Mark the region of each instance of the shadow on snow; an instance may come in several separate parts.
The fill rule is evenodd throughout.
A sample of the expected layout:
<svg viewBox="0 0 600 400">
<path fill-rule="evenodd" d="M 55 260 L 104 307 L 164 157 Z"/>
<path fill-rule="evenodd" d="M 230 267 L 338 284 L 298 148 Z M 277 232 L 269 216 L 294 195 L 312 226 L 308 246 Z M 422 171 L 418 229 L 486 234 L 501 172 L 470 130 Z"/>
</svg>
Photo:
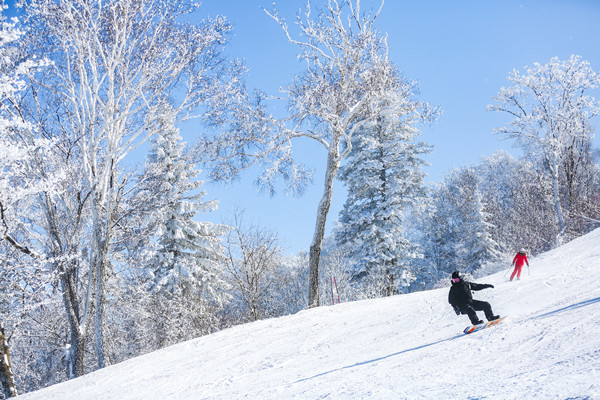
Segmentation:
<svg viewBox="0 0 600 400">
<path fill-rule="evenodd" d="M 355 363 L 355 364 L 334 369 L 314 375 L 310 377 L 299 379 L 293 383 L 298 383 L 310 380 L 333 373 L 377 362 L 403 354 L 422 349 L 442 343 L 455 340 L 465 336 L 463 333 L 459 335 L 455 336 L 427 344 L 404 350 L 384 356 L 370 360 Z M 597 298 L 586 300 L 558 309 L 533 317 L 531 319 L 537 319 L 587 306 L 600 302 L 600 297 Z"/>
<path fill-rule="evenodd" d="M 293 383 L 298 383 L 314 379 L 323 376 L 336 372 L 373 363 L 397 356 L 406 353 L 419 350 L 445 342 L 451 341 L 465 336 L 464 333 L 456 336 L 444 339 L 438 341 L 423 345 L 404 350 L 374 359 L 356 363 L 352 365 L 342 367 L 334 369 L 321 373 L 315 375 L 310 377 L 299 379 Z"/>
<path fill-rule="evenodd" d="M 583 301 L 558 309 L 549 312 L 533 317 L 532 318 L 532 319 L 536 319 L 543 318 L 549 316 L 567 311 L 569 311 L 587 306 L 600 302 L 600 297 Z"/>
</svg>

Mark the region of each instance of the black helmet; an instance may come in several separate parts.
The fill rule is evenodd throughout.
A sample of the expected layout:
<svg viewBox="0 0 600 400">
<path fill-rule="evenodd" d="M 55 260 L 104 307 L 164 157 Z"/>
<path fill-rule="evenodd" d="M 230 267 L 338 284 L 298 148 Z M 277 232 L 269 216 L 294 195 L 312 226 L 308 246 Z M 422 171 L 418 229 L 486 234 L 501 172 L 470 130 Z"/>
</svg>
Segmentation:
<svg viewBox="0 0 600 400">
<path fill-rule="evenodd" d="M 452 277 L 451 280 L 452 284 L 456 284 L 460 282 L 463 278 L 463 276 L 459 271 L 455 271 L 452 273 Z"/>
</svg>

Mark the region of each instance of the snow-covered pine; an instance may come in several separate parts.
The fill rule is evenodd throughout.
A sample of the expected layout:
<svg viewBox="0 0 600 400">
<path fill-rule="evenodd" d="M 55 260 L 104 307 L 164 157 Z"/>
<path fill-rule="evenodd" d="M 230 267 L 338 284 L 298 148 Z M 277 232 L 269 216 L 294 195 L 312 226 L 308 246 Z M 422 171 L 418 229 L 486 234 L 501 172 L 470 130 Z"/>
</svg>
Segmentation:
<svg viewBox="0 0 600 400">
<path fill-rule="evenodd" d="M 348 193 L 346 202 L 340 213 L 339 227 L 335 234 L 338 245 L 347 247 L 352 265 L 352 280 L 360 286 L 360 291 L 367 297 L 377 297 L 395 294 L 406 288 L 415 278 L 413 271 L 415 259 L 422 257 L 419 248 L 407 238 L 403 222 L 405 213 L 420 206 L 424 197 L 423 182 L 424 174 L 422 169 L 425 163 L 421 156 L 430 152 L 430 147 L 422 142 L 414 142 L 420 133 L 414 125 L 417 121 L 410 115 L 390 114 L 360 128 L 352 139 L 352 150 L 347 157 L 347 161 L 340 169 L 339 177 L 346 185 Z"/>
<path fill-rule="evenodd" d="M 442 182 L 432 189 L 433 202 L 432 209 L 425 215 L 422 227 L 424 232 L 421 242 L 426 262 L 420 273 L 425 280 L 431 284 L 448 277 L 455 269 L 471 274 L 486 263 L 498 257 L 498 246 L 491 236 L 492 226 L 487 222 L 488 217 L 477 174 L 472 168 L 464 167 L 452 171 Z"/>
<path fill-rule="evenodd" d="M 482 267 L 485 263 L 497 260 L 499 255 L 499 247 L 491 235 L 493 226 L 488 222 L 489 218 L 479 176 L 473 168 L 464 168 L 451 173 L 449 181 L 450 197 L 449 201 L 454 205 L 460 224 L 456 246 L 458 259 L 457 268 L 468 273 L 472 273 Z"/>
<path fill-rule="evenodd" d="M 217 201 L 203 201 L 205 192 L 200 189 L 203 183 L 197 179 L 199 173 L 189 154 L 185 154 L 185 145 L 174 123 L 174 114 L 166 113 L 158 117 L 159 131 L 153 142 L 146 166 L 146 179 L 144 185 L 160 197 L 157 213 L 156 237 L 157 249 L 147 268 L 154 277 L 152 290 L 157 296 L 154 303 L 157 342 L 162 345 L 175 343 L 213 331 L 217 327 L 216 314 L 227 300 L 227 285 L 224 279 L 224 249 L 221 237 L 225 231 L 224 226 L 198 220 L 201 212 L 216 210 Z"/>
</svg>

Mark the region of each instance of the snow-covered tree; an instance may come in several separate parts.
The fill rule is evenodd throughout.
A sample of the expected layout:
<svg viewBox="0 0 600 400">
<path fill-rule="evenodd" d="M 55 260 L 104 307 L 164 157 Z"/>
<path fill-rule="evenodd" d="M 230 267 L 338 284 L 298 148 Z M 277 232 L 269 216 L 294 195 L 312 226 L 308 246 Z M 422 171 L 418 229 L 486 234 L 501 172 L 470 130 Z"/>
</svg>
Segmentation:
<svg viewBox="0 0 600 400">
<path fill-rule="evenodd" d="M 47 177 L 34 174 L 31 167 L 35 160 L 47 156 L 48 140 L 31 138 L 32 126 L 23 118 L 22 100 L 23 92 L 26 86 L 24 79 L 26 74 L 43 64 L 34 57 L 22 54 L 18 48 L 24 32 L 19 27 L 16 19 L 8 21 L 5 16 L 5 2 L 0 0 L 0 216 L 0 394 L 4 397 L 12 397 L 17 395 L 17 386 L 12 364 L 9 343 L 15 337 L 19 337 L 26 319 L 40 304 L 38 295 L 50 281 L 48 275 L 40 268 L 44 260 L 33 247 L 35 237 L 28 232 L 27 220 L 36 216 L 27 208 L 36 196 L 50 186 Z"/>
<path fill-rule="evenodd" d="M 527 67 L 524 76 L 515 69 L 509 77 L 512 87 L 502 88 L 495 98 L 496 104 L 488 106 L 489 110 L 506 112 L 513 118 L 507 126 L 497 129 L 495 132 L 516 140 L 515 144 L 524 150 L 531 159 L 543 166 L 549 178 L 555 211 L 557 246 L 562 242 L 567 224 L 565 220 L 565 208 L 568 213 L 578 194 L 578 183 L 593 160 L 590 153 L 593 131 L 590 120 L 600 112 L 600 103 L 587 93 L 598 86 L 600 82 L 600 75 L 594 72 L 589 64 L 578 56 L 572 56 L 567 60 L 562 61 L 554 57 L 545 65 L 535 63 L 533 67 Z"/>
<path fill-rule="evenodd" d="M 158 307 L 163 311 L 157 321 L 161 328 L 158 334 L 167 338 L 165 343 L 172 343 L 209 332 L 216 327 L 215 312 L 222 307 L 225 300 L 224 263 L 224 248 L 220 237 L 224 232 L 224 228 L 209 222 L 198 221 L 199 213 L 214 210 L 217 205 L 214 201 L 202 201 L 205 192 L 199 190 L 203 183 L 196 179 L 199 172 L 184 151 L 185 146 L 178 129 L 174 127 L 174 115 L 168 114 L 159 116 L 161 129 L 153 142 L 146 168 L 146 175 L 153 178 L 147 179 L 144 184 L 150 190 L 162 197 L 164 204 L 156 204 L 160 207 L 157 228 L 157 250 L 149 268 L 154 277 L 153 291 L 157 293 Z"/>
<path fill-rule="evenodd" d="M 203 281 L 207 283 L 219 275 L 219 261 L 223 261 L 224 251 L 219 236 L 225 232 L 223 227 L 207 222 L 199 222 L 195 220 L 200 212 L 213 211 L 217 206 L 216 201 L 203 201 L 206 191 L 198 191 L 204 183 L 196 179 L 200 172 L 190 160 L 190 156 L 184 153 L 185 144 L 179 134 L 179 130 L 172 125 L 172 121 L 167 120 L 160 124 L 165 127 L 156 137 L 149 156 L 147 171 L 161 179 L 149 180 L 147 184 L 156 190 L 161 185 L 166 187 L 163 193 L 167 200 L 166 206 L 162 213 L 162 220 L 159 226 L 158 242 L 159 248 L 153 270 L 159 290 L 175 293 L 182 284 L 188 290 L 190 285 L 196 285 Z"/>
<path fill-rule="evenodd" d="M 297 14 L 296 25 L 299 34 L 297 39 L 285 20 L 276 9 L 266 12 L 279 24 L 290 43 L 298 47 L 298 58 L 306 63 L 306 68 L 284 89 L 288 102 L 289 116 L 282 119 L 274 118 L 265 111 L 264 96 L 258 96 L 256 108 L 240 107 L 236 114 L 237 118 L 230 131 L 220 139 L 222 143 L 210 157 L 218 162 L 214 169 L 219 177 L 228 177 L 235 174 L 239 169 L 260 162 L 269 163 L 259 182 L 272 189 L 273 178 L 281 175 L 293 182 L 302 182 L 306 176 L 305 171 L 294 164 L 291 154 L 291 141 L 297 138 L 309 139 L 324 147 L 326 162 L 323 193 L 318 205 L 313 238 L 310 248 L 309 307 L 319 306 L 319 261 L 324 237 L 326 220 L 331 203 L 334 180 L 343 159 L 350 153 L 352 136 L 360 133 L 361 127 L 375 121 L 380 115 L 391 114 L 429 116 L 426 105 L 413 99 L 414 86 L 402 77 L 397 68 L 389 59 L 386 36 L 376 30 L 374 25 L 379 12 L 365 14 L 360 11 L 360 0 L 331 1 L 314 16 L 309 1 L 303 15 Z"/>
<path fill-rule="evenodd" d="M 274 286 L 279 285 L 277 271 L 282 263 L 281 249 L 276 235 L 268 229 L 254 225 L 246 226 L 243 211 L 236 211 L 229 231 L 226 236 L 227 259 L 226 264 L 235 299 L 240 303 L 239 310 L 242 315 L 241 320 L 245 322 L 259 320 L 270 314 L 269 305 L 266 301 Z"/>
<path fill-rule="evenodd" d="M 290 42 L 298 47 L 300 59 L 306 61 L 306 70 L 298 75 L 288 88 L 291 128 L 282 130 L 292 136 L 307 137 L 323 145 L 327 153 L 324 188 L 318 207 L 314 234 L 309 253 L 309 307 L 319 306 L 319 260 L 324 237 L 326 220 L 331 203 L 334 181 L 343 159 L 351 152 L 353 135 L 360 135 L 361 128 L 376 121 L 381 115 L 398 114 L 405 116 L 418 115 L 426 106 L 414 99 L 414 86 L 401 76 L 396 66 L 389 60 L 386 37 L 375 29 L 374 24 L 380 10 L 373 14 L 362 14 L 360 8 L 360 0 L 340 2 L 333 0 L 328 2 L 327 7 L 313 20 L 309 3 L 305 11 L 305 18 L 297 17 L 296 23 L 302 38 L 297 39 L 292 36 L 285 21 L 275 10 L 270 14 L 281 26 Z"/>
<path fill-rule="evenodd" d="M 480 178 L 481 191 L 485 194 L 485 210 L 492 228 L 491 232 L 494 239 L 498 244 L 501 252 L 511 254 L 523 247 L 534 253 L 552 248 L 549 244 L 554 242 L 554 209 L 551 190 L 546 178 L 547 174 L 543 173 L 536 165 L 526 158 L 519 160 L 504 152 L 496 152 L 492 156 L 484 158 L 475 169 Z"/>
<path fill-rule="evenodd" d="M 489 217 L 478 177 L 474 169 L 464 167 L 452 171 L 433 191 L 433 209 L 427 213 L 422 226 L 424 233 L 422 243 L 426 264 L 420 274 L 428 283 L 434 283 L 443 278 L 447 278 L 452 271 L 457 270 L 472 273 L 488 262 L 498 257 L 498 245 L 491 235 L 493 227 L 488 221 Z"/>
<path fill-rule="evenodd" d="M 175 1 L 153 0 L 104 2 L 96 0 L 35 0 L 27 3 L 25 10 L 30 28 L 28 52 L 50 59 L 53 63 L 45 74 L 30 75 L 32 112 L 40 132 L 55 142 L 54 165 L 68 168 L 60 196 L 42 196 L 39 206 L 44 215 L 38 221 L 48 236 L 43 251 L 51 257 L 53 269 L 58 272 L 70 331 L 72 376 L 83 375 L 86 340 L 91 336 L 87 326 L 93 321 L 97 367 L 103 367 L 107 362 L 105 355 L 106 281 L 118 264 L 115 248 L 121 248 L 124 235 L 135 230 L 123 226 L 135 205 L 127 200 L 135 192 L 129 189 L 136 184 L 126 166 L 132 152 L 162 129 L 153 116 L 168 106 L 175 114 L 174 124 L 197 115 L 216 121 L 225 106 L 229 95 L 236 96 L 239 88 L 239 66 L 228 63 L 221 54 L 231 27 L 224 18 L 207 19 L 192 25 L 183 21 L 198 5 L 187 0 Z M 46 161 L 40 165 L 40 175 L 49 168 Z"/>
<path fill-rule="evenodd" d="M 493 261 L 498 257 L 498 246 L 491 235 L 493 227 L 489 222 L 489 215 L 486 210 L 486 206 L 478 174 L 474 169 L 463 169 L 457 173 L 456 177 L 450 176 L 457 181 L 454 187 L 450 186 L 451 194 L 451 199 L 454 203 L 458 215 L 462 222 L 460 226 L 457 247 L 457 255 L 460 261 L 460 270 L 471 273 L 482 267 L 486 262 Z"/>
<path fill-rule="evenodd" d="M 372 295 L 377 296 L 395 294 L 409 285 L 414 278 L 411 268 L 412 262 L 421 255 L 417 245 L 410 242 L 406 236 L 403 225 L 404 213 L 413 207 L 418 208 L 424 195 L 423 184 L 424 175 L 422 168 L 425 163 L 420 156 L 430 151 L 426 144 L 413 142 L 419 131 L 412 125 L 416 122 L 412 115 L 405 116 L 397 114 L 392 114 L 362 127 L 357 135 L 352 138 L 352 149 L 340 171 L 340 180 L 344 181 L 348 190 L 348 197 L 340 215 L 340 228 L 336 233 L 337 242 L 349 250 L 349 255 L 353 262 L 353 280 L 371 288 Z"/>
<path fill-rule="evenodd" d="M 16 386 L 14 376 L 12 370 L 10 352 L 8 340 L 1 320 L 0 323 L 0 391 L 5 398 L 17 396 Z"/>
</svg>

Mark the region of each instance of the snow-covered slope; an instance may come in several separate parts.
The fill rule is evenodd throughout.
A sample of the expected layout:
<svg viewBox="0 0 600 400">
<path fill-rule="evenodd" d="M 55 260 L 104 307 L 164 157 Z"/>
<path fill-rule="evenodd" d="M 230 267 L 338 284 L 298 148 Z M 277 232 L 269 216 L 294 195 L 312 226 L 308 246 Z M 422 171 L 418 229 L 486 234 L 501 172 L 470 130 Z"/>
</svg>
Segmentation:
<svg viewBox="0 0 600 400">
<path fill-rule="evenodd" d="M 469 322 L 467 316 L 456 316 L 447 303 L 447 288 L 383 299 L 341 304 L 301 312 L 296 315 L 239 326 L 142 356 L 40 391 L 21 396 L 22 400 L 49 399 L 187 399 L 390 399 L 600 399 L 600 229 L 531 260 L 531 275 L 524 271 L 521 281 L 509 282 L 502 272 L 476 281 L 495 285 L 494 289 L 475 292 L 475 298 L 489 301 L 496 313 L 511 316 L 506 323 L 468 336 L 461 333 Z"/>
</svg>

